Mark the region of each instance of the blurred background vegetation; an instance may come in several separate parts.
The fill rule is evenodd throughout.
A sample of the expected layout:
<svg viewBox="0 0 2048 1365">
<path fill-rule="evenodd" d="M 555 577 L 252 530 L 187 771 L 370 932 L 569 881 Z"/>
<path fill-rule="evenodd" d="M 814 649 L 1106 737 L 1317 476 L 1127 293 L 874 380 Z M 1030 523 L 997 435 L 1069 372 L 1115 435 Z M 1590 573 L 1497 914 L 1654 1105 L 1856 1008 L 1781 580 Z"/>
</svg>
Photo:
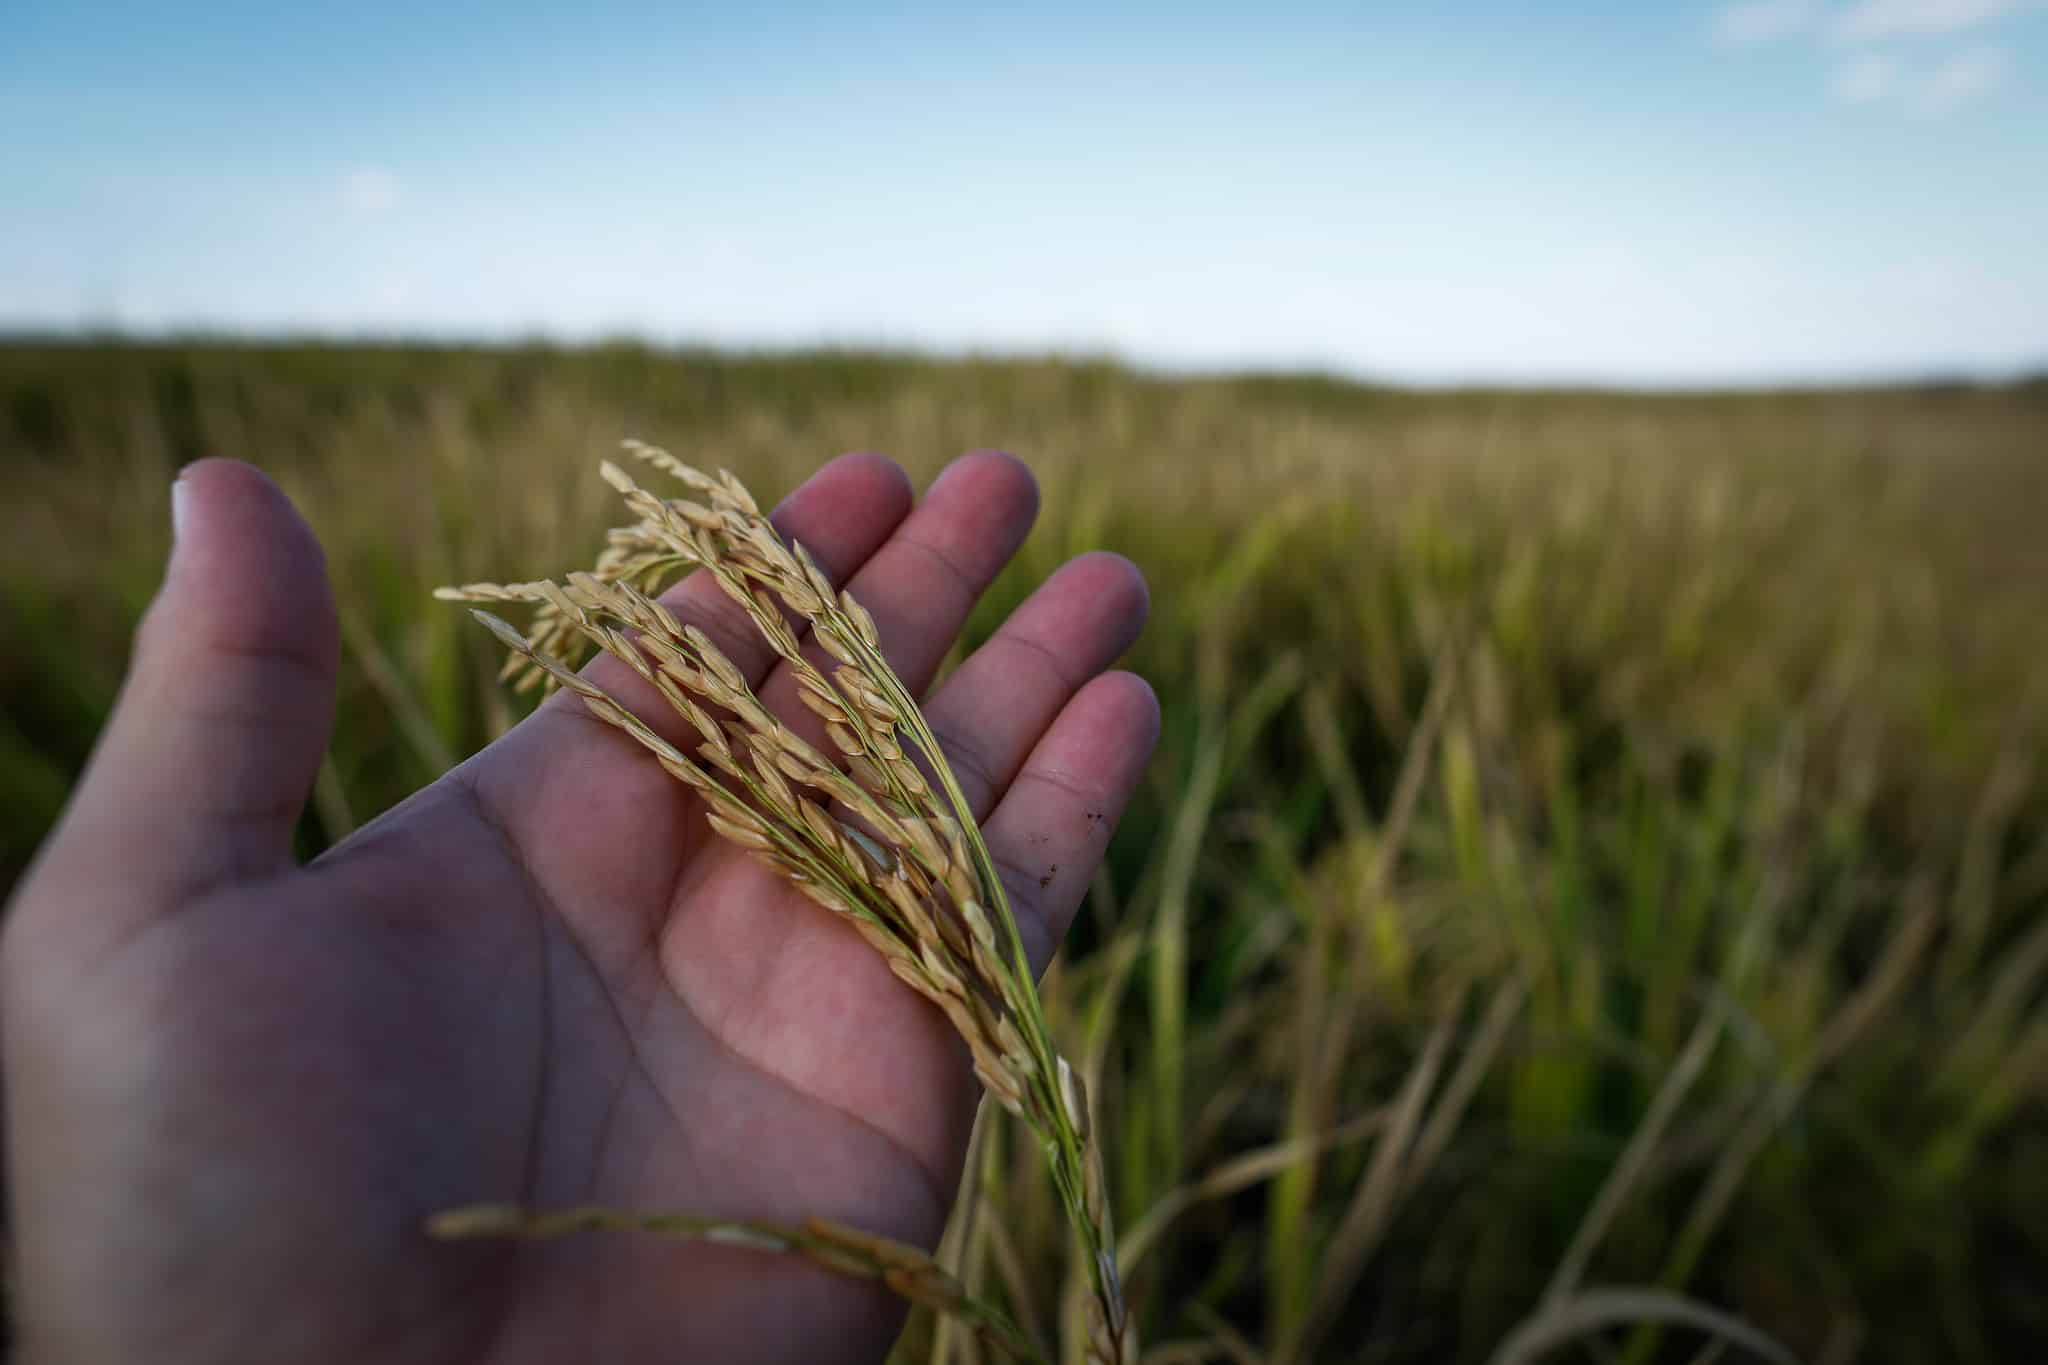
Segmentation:
<svg viewBox="0 0 2048 1365">
<path fill-rule="evenodd" d="M 427 591 L 440 582 L 553 573 L 588 562 L 613 509 L 594 462 L 635 434 L 778 495 L 842 449 L 882 449 L 924 481 L 961 450 L 997 444 L 1029 459 L 1046 490 L 1039 530 L 974 620 L 971 644 L 1064 556 L 1101 545 L 1135 558 L 1153 583 L 1154 620 L 1133 657 L 1166 709 L 1161 749 L 1048 990 L 1059 1029 L 1096 1074 L 1130 1285 L 1151 1360 L 1480 1361 L 1569 1335 L 1549 1359 L 1712 1359 L 1706 1333 L 1637 1323 L 1663 1291 L 1729 1311 L 1812 1361 L 2019 1360 L 2048 1333 L 2048 534 L 2048 383 L 1729 395 L 1392 391 L 1310 376 L 1168 379 L 1088 361 L 932 360 L 889 354 L 17 342 L 0 348 L 0 451 L 10 491 L 0 521 L 0 886 L 18 878 L 89 752 L 167 549 L 167 484 L 183 462 L 218 453 L 253 459 L 285 484 L 327 545 L 345 627 L 339 729 L 301 833 L 310 857 L 516 720 L 490 640 Z M 1074 1308 L 1057 1205 L 1016 1133 L 984 1132 L 946 1255 L 1048 1340 Z M 915 1321 L 902 1358 L 975 1361 L 972 1345 Z"/>
</svg>

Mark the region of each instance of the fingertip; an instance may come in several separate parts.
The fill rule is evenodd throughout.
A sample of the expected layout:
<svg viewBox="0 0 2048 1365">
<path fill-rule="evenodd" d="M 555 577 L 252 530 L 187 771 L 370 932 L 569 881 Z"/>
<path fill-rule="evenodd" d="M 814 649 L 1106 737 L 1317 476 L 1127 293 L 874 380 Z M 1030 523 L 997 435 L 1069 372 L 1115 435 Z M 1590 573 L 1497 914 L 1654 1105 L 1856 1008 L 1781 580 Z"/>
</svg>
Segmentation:
<svg viewBox="0 0 2048 1365">
<path fill-rule="evenodd" d="M 189 633 L 233 650 L 249 639 L 264 639 L 301 655 L 315 668 L 332 668 L 340 650 L 325 550 L 298 507 L 266 473 L 245 461 L 217 457 L 199 460 L 181 469 L 172 490 L 175 543 L 164 586 L 144 631 Z"/>
<path fill-rule="evenodd" d="M 182 466 L 175 481 L 210 501 L 254 499 L 291 506 L 290 501 L 274 481 L 257 466 L 241 460 L 224 457 L 205 457 Z"/>
<path fill-rule="evenodd" d="M 1064 563 L 1014 615 L 1012 622 L 1068 659 L 1076 681 L 1092 676 L 1118 658 L 1138 640 L 1149 612 L 1149 593 L 1142 573 L 1125 557 L 1108 551 L 1090 551 Z"/>
<path fill-rule="evenodd" d="M 982 449 L 952 460 L 932 483 L 908 525 L 916 528 L 911 536 L 926 548 L 938 552 L 977 594 L 1023 544 L 1035 522 L 1040 505 L 1037 481 L 1023 461 L 1005 452 Z"/>
<path fill-rule="evenodd" d="M 1115 601 L 1118 608 L 1134 621 L 1133 637 L 1149 616 L 1150 604 L 1149 585 L 1141 569 L 1127 557 L 1109 550 L 1095 550 L 1083 553 L 1070 562 L 1068 571 L 1085 575 L 1093 591 Z"/>
<path fill-rule="evenodd" d="M 1035 474 L 1023 459 L 1007 451 L 996 448 L 979 448 L 959 456 L 947 465 L 932 486 L 935 493 L 941 485 L 963 480 L 973 480 L 980 496 L 998 499 L 1005 505 L 1015 505 L 1025 510 L 1024 518 L 1027 525 L 1036 518 L 1040 503 L 1040 492 Z"/>
<path fill-rule="evenodd" d="M 1121 564 L 1131 577 L 1137 601 L 1137 611 L 1141 621 L 1149 619 L 1150 607 L 1150 590 L 1149 581 L 1142 568 L 1134 561 L 1120 554 L 1104 551 Z"/>
<path fill-rule="evenodd" d="M 245 461 L 227 457 L 209 456 L 189 462 L 180 468 L 176 476 L 178 482 L 188 482 L 194 486 L 207 486 L 219 481 L 230 483 L 244 483 L 252 487 L 276 489 L 275 483 L 256 466 Z"/>
<path fill-rule="evenodd" d="M 1110 670 L 1094 676 L 1069 699 L 1036 749 L 1028 767 L 1042 762 L 1054 767 L 1092 773 L 1121 802 L 1136 783 L 1155 746 L 1161 730 L 1161 709 L 1156 695 L 1147 680 L 1128 670 Z"/>
<path fill-rule="evenodd" d="M 819 559 L 822 567 L 837 581 L 848 579 L 908 516 L 915 501 L 913 485 L 902 467 L 887 456 L 869 451 L 855 451 L 831 459 L 782 501 L 770 518 L 785 537 L 800 542 Z"/>
<path fill-rule="evenodd" d="M 1041 971 L 1067 930 L 1097 864 L 1145 773 L 1160 731 L 1160 707 L 1150 684 L 1134 673 L 1117 670 L 1096 675 L 1065 704 L 984 826 L 991 847 L 1028 872 L 1027 880 L 1009 885 L 1032 963 Z"/>
<path fill-rule="evenodd" d="M 869 450 L 856 450 L 839 455 L 822 466 L 807 484 L 821 481 L 837 489 L 855 493 L 878 510 L 893 511 L 892 521 L 906 516 L 914 500 L 914 487 L 908 475 L 898 462 L 884 454 Z"/>
<path fill-rule="evenodd" d="M 324 552 L 303 515 L 281 488 L 258 467 L 243 461 L 221 457 L 209 457 L 188 464 L 180 470 L 173 484 L 174 515 L 179 543 L 211 540 L 209 533 L 224 527 L 235 529 L 254 527 L 273 532 L 280 524 L 288 524 L 298 533 L 295 550 L 315 556 L 324 567 Z"/>
<path fill-rule="evenodd" d="M 1099 704 L 1116 719 L 1121 721 L 1123 730 L 1147 757 L 1156 745 L 1162 726 L 1162 710 L 1156 692 L 1147 680 L 1137 673 L 1126 670 L 1111 670 L 1094 679 L 1086 690 L 1097 690 L 1104 695 Z"/>
<path fill-rule="evenodd" d="M 1068 755 L 1087 755 L 1097 765 L 1109 789 L 1118 793 L 1118 807 L 1136 789 L 1149 765 L 1162 731 L 1162 709 L 1156 693 L 1148 681 L 1130 670 L 1109 670 L 1090 680 L 1067 705 L 1059 721 Z"/>
</svg>

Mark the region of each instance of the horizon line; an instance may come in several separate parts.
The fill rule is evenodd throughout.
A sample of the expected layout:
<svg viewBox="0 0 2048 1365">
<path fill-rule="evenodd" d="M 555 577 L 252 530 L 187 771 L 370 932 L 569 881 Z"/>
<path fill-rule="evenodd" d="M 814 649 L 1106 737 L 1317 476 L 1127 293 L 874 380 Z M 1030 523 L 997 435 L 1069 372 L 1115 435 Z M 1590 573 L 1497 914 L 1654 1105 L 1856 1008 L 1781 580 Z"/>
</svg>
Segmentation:
<svg viewBox="0 0 2048 1365">
<path fill-rule="evenodd" d="M 669 355 L 705 354 L 752 358 L 846 355 L 941 365 L 947 363 L 1100 365 L 1159 380 L 1292 380 L 1318 382 L 1363 390 L 1622 393 L 1642 395 L 1765 394 L 1954 388 L 2003 389 L 2048 384 L 2048 358 L 2002 367 L 1936 363 L 1881 369 L 1808 372 L 1769 377 L 1691 374 L 1631 378 L 1591 372 L 1515 375 L 1480 372 L 1432 376 L 1400 373 L 1396 366 L 1373 371 L 1304 354 L 1296 359 L 1178 360 L 1097 344 L 1056 342 L 1029 346 L 930 343 L 888 338 L 821 336 L 800 341 L 657 334 L 633 328 L 468 330 L 435 327 L 257 328 L 201 323 L 148 326 L 87 322 L 59 325 L 0 320 L 0 347 L 171 346 L 306 347 L 484 351 L 633 349 Z"/>
</svg>

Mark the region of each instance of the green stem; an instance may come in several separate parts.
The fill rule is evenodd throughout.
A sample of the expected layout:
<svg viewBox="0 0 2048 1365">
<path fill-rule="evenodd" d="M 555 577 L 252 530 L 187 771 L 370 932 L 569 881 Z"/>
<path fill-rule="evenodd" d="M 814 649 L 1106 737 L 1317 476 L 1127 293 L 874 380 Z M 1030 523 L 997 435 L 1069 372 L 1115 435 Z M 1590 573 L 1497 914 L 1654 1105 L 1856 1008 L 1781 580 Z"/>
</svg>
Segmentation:
<svg viewBox="0 0 2048 1365">
<path fill-rule="evenodd" d="M 882 656 L 849 628 L 840 633 L 876 680 L 936 774 L 962 832 L 983 888 L 1007 933 L 1017 988 L 1010 1003 L 1025 1024 L 1024 1035 L 1035 1060 L 1042 1107 L 1049 1118 L 1047 1137 L 1055 1183 L 1088 1253 L 1090 1279 L 1108 1321 L 1116 1322 L 1120 1290 L 1114 1298 L 1103 1269 L 1106 1259 L 1113 1268 L 1113 1251 L 1106 1247 L 1103 1231 L 1085 1209 L 1086 1154 L 1058 1088 L 1057 1053 L 1052 1044 L 1036 989 L 1034 972 L 1004 886 L 973 813 L 920 709 Z"/>
</svg>

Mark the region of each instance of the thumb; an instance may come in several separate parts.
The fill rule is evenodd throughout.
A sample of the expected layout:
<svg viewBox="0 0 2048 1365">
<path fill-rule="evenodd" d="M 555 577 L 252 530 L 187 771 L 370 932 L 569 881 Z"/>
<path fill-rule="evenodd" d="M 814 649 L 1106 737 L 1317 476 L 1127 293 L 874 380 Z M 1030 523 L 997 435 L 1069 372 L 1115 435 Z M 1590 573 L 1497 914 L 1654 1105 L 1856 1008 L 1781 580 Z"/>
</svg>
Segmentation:
<svg viewBox="0 0 2048 1365">
<path fill-rule="evenodd" d="M 285 495 L 255 467 L 229 460 L 205 460 L 184 469 L 172 490 L 174 545 L 163 585 L 138 631 L 129 675 L 82 782 L 35 879 L 63 884 L 61 899 L 135 922 L 169 910 L 211 887 L 272 874 L 289 866 L 291 835 L 331 730 L 338 648 L 334 609 L 320 545 Z M 104 922 L 100 930 L 121 935 L 122 927 Z"/>
</svg>

